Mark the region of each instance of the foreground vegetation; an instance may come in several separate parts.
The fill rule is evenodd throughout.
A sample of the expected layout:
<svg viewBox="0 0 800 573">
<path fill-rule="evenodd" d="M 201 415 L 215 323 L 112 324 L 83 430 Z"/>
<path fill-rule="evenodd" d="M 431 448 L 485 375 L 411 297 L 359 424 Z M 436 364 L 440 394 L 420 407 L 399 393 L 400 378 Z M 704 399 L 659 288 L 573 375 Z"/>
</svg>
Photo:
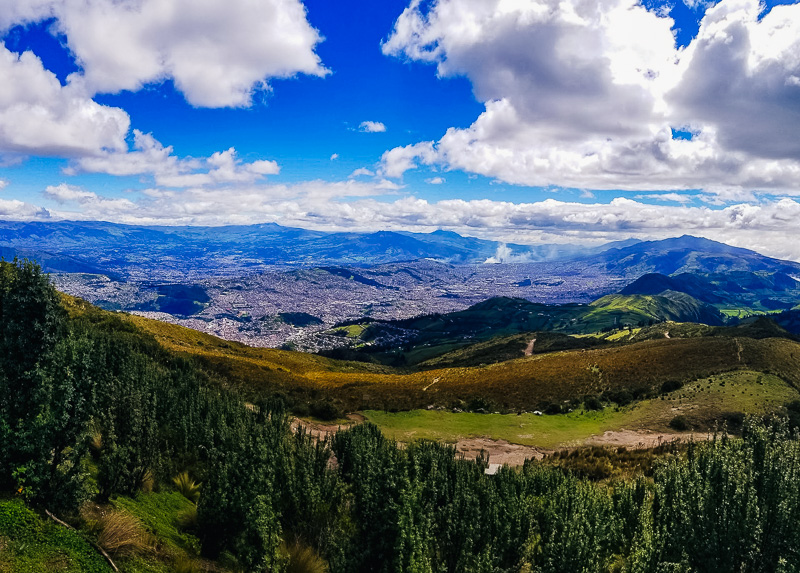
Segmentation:
<svg viewBox="0 0 800 573">
<path fill-rule="evenodd" d="M 283 400 L 263 398 L 248 404 L 229 389 L 228 381 L 205 361 L 171 352 L 128 320 L 112 314 L 87 311 L 67 313 L 58 294 L 34 265 L 0 263 L 0 490 L 0 566 L 17 570 L 108 571 L 110 566 L 91 549 L 102 547 L 127 571 L 199 571 L 213 561 L 217 571 L 446 572 L 635 572 L 800 571 L 800 441 L 784 421 L 748 419 L 738 439 L 720 435 L 709 442 L 662 452 L 642 473 L 622 479 L 604 479 L 565 461 L 527 462 L 519 469 L 503 468 L 495 475 L 486 475 L 487 457 L 463 460 L 451 446 L 422 440 L 400 448 L 374 425 L 366 422 L 319 442 L 301 430 L 292 433 Z M 753 341 L 722 340 L 717 349 L 763 360 L 770 354 Z M 614 359 L 607 348 L 592 356 L 588 377 L 596 383 Z M 706 380 L 698 386 L 671 389 L 699 396 L 715 387 Z M 323 378 L 348 375 L 346 363 L 331 363 Z M 741 380 L 743 400 L 764 405 L 747 391 L 760 384 Z M 47 509 L 79 529 L 74 533 L 44 516 Z M 684 344 L 672 344 L 673 360 L 685 358 Z M 781 381 L 763 378 L 760 385 L 778 391 Z M 512 361 L 511 372 L 524 372 L 523 361 Z M 388 375 L 360 370 L 349 375 Z"/>
</svg>

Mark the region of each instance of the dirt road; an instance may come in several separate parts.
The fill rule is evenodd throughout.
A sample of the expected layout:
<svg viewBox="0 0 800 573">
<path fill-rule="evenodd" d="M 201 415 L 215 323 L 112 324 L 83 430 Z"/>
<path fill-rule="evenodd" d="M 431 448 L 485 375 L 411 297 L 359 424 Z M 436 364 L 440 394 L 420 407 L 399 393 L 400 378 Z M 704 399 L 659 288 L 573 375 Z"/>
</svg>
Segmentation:
<svg viewBox="0 0 800 573">
<path fill-rule="evenodd" d="M 531 356 L 533 353 L 534 345 L 537 339 L 533 338 L 529 343 L 524 351 L 524 355 L 527 356 Z"/>
</svg>

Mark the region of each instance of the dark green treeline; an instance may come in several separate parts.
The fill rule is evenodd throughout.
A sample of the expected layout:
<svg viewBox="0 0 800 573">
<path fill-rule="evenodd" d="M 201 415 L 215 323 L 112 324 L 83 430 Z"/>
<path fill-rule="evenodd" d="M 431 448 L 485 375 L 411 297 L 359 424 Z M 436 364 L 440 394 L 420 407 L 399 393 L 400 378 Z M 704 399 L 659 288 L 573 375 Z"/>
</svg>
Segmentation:
<svg viewBox="0 0 800 573">
<path fill-rule="evenodd" d="M 135 493 L 147 480 L 166 485 L 177 472 L 188 471 L 204 483 L 198 506 L 198 532 L 206 555 L 232 554 L 247 571 L 282 571 L 286 565 L 280 542 L 298 542 L 311 547 L 329 562 L 331 572 L 688 572 L 800 572 L 800 444 L 782 422 L 746 423 L 742 439 L 722 437 L 663 459 L 652 477 L 595 484 L 534 461 L 487 477 L 486 460 L 464 461 L 448 446 L 423 442 L 400 449 L 369 423 L 341 432 L 328 442 L 317 442 L 303 432 L 293 433 L 280 403 L 267 401 L 247 406 L 194 363 L 165 352 L 154 340 L 114 315 L 90 309 L 70 319 L 48 278 L 33 263 L 0 263 L 0 490 L 23 497 L 32 505 L 69 515 L 85 500 Z"/>
</svg>

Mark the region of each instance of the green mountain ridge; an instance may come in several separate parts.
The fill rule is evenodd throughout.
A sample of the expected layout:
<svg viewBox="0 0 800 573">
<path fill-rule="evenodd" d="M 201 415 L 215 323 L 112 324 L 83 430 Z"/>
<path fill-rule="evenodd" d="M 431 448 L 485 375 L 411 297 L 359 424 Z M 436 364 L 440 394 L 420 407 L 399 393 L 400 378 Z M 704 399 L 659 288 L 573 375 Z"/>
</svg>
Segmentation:
<svg viewBox="0 0 800 573">
<path fill-rule="evenodd" d="M 526 332 L 544 331 L 568 334 L 587 334 L 623 328 L 635 328 L 665 321 L 682 322 L 699 322 L 715 326 L 723 325 L 723 316 L 713 306 L 703 303 L 684 293 L 667 291 L 659 295 L 607 295 L 587 305 L 580 304 L 546 305 L 518 298 L 495 297 L 474 305 L 465 310 L 441 315 L 430 315 L 395 321 L 355 321 L 346 324 L 358 324 L 364 327 L 358 337 L 370 344 L 346 355 L 351 359 L 357 359 L 358 355 L 375 357 L 381 362 L 398 365 L 414 365 L 456 348 L 496 337 Z M 324 353 L 330 356 L 345 355 L 339 351 Z"/>
</svg>

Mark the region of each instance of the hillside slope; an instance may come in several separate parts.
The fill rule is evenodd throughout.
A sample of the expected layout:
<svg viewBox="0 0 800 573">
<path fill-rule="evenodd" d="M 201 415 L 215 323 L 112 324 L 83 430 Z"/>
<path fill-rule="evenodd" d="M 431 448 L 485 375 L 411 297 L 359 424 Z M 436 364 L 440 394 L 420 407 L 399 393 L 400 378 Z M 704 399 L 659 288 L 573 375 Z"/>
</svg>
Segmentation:
<svg viewBox="0 0 800 573">
<path fill-rule="evenodd" d="M 504 410 L 531 410 L 552 403 L 581 399 L 586 396 L 625 392 L 635 397 L 657 394 L 665 383 L 685 383 L 724 372 L 747 370 L 774 374 L 795 387 L 800 387 L 800 344 L 784 338 L 749 338 L 747 330 L 721 329 L 730 336 L 697 336 L 686 338 L 657 338 L 634 343 L 591 348 L 594 343 L 578 342 L 581 347 L 525 356 L 489 365 L 446 368 L 447 361 L 426 363 L 429 369 L 414 372 L 355 362 L 339 361 L 297 352 L 247 347 L 177 326 L 129 315 L 115 314 L 139 330 L 153 335 L 165 349 L 194 358 L 252 401 L 269 394 L 281 393 L 292 407 L 301 407 L 321 401 L 333 403 L 340 412 L 364 409 L 392 409 L 407 410 L 434 406 L 451 407 L 478 398 Z M 72 314 L 87 313 L 102 316 L 104 312 L 78 299 L 67 299 Z M 509 341 L 512 347 L 522 341 Z M 474 360 L 481 360 L 477 351 Z"/>
<path fill-rule="evenodd" d="M 495 297 L 474 305 L 462 311 L 423 316 L 403 320 L 344 323 L 348 328 L 359 327 L 358 332 L 348 331 L 352 337 L 364 342 L 356 353 L 331 352 L 327 355 L 371 358 L 380 362 L 400 366 L 414 366 L 474 343 L 521 333 L 548 332 L 571 334 L 588 334 L 624 328 L 640 327 L 666 321 L 683 322 L 697 322 L 715 326 L 723 325 L 723 317 L 717 309 L 681 292 L 666 291 L 658 295 L 607 295 L 587 305 L 581 304 L 546 305 L 519 298 Z"/>
</svg>

